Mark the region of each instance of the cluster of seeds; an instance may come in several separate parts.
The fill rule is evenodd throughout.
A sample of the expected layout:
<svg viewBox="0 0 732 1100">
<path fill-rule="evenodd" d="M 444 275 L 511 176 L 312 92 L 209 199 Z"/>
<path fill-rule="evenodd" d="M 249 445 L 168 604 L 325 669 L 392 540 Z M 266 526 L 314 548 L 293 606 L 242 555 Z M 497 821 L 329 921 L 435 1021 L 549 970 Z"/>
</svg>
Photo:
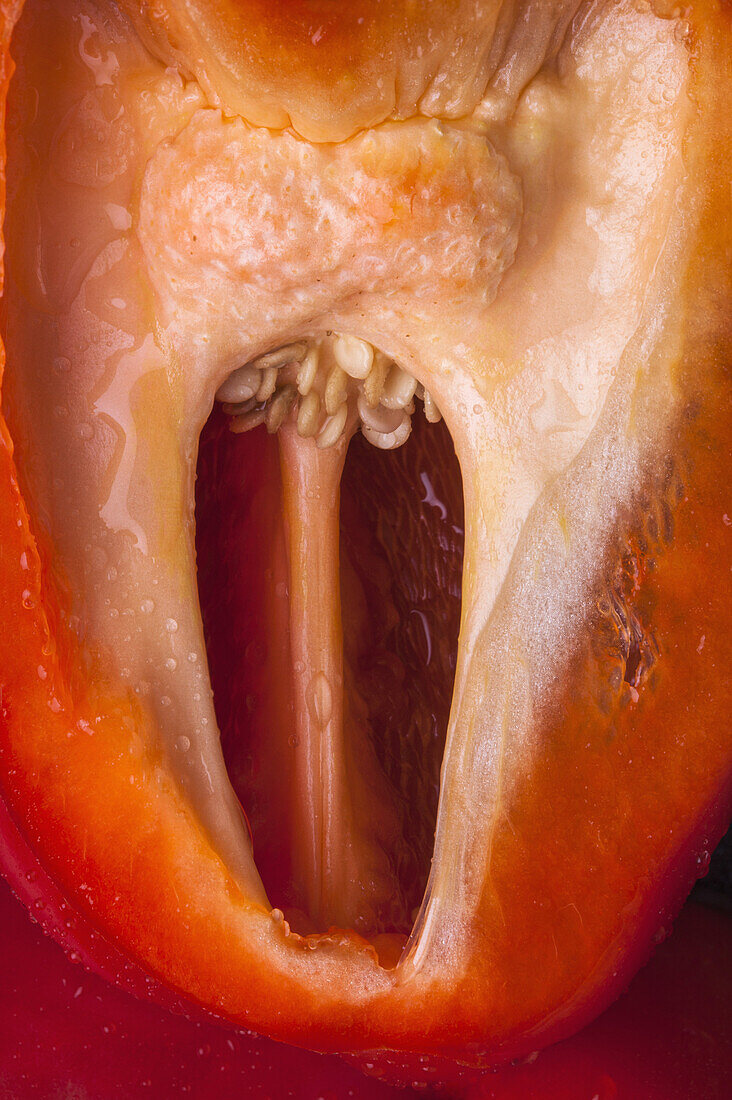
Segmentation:
<svg viewBox="0 0 732 1100">
<path fill-rule="evenodd" d="M 246 432 L 264 423 L 269 434 L 276 432 L 288 417 L 292 416 L 301 437 L 314 437 L 318 447 L 328 448 L 337 442 L 349 424 L 360 422 L 361 430 L 368 441 L 382 449 L 393 449 L 404 443 L 410 434 L 415 398 L 423 401 L 426 420 L 437 423 L 441 416 L 430 394 L 407 372 L 366 341 L 354 336 L 329 334 L 315 342 L 300 342 L 287 345 L 267 353 L 234 371 L 219 388 L 216 396 L 231 419 L 230 426 L 233 432 Z"/>
</svg>

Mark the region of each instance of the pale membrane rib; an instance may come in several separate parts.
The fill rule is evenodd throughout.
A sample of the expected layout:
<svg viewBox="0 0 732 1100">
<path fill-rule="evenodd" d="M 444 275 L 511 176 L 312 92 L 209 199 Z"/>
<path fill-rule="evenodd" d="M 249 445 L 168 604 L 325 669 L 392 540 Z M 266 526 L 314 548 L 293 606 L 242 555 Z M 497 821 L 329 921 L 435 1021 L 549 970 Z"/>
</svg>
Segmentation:
<svg viewBox="0 0 732 1100">
<path fill-rule="evenodd" d="M 696 211 L 677 217 L 684 176 L 680 145 L 688 117 L 687 63 L 671 23 L 660 26 L 627 5 L 618 26 L 596 14 L 560 60 L 571 102 L 583 102 L 597 130 L 574 166 L 596 190 L 596 200 L 576 212 L 598 237 L 596 255 L 575 258 L 591 294 L 609 303 L 614 292 L 625 295 L 621 311 L 609 309 L 599 335 L 578 311 L 571 326 L 568 313 L 581 302 L 576 290 L 565 303 L 556 293 L 558 272 L 565 283 L 570 246 L 558 244 L 544 274 L 522 270 L 523 287 L 509 277 L 494 307 L 496 345 L 507 339 L 506 319 L 523 318 L 509 339 L 524 352 L 524 370 L 485 411 L 478 414 L 466 434 L 453 427 L 454 403 L 446 416 L 456 440 L 467 497 L 463 608 L 456 680 L 444 759 L 433 865 L 422 909 L 403 957 L 403 978 L 468 965 L 471 916 L 481 896 L 491 898 L 491 839 L 498 828 L 511 828 L 512 803 L 538 749 L 536 730 L 552 684 L 567 658 L 566 642 L 583 629 L 598 564 L 614 532 L 619 506 L 631 499 L 649 464 L 658 461 L 676 412 L 673 366 L 679 350 L 680 320 L 668 306 L 678 291 L 685 238 Z M 541 144 L 541 88 L 529 91 L 517 119 L 516 149 L 525 134 L 524 154 L 530 162 L 533 142 Z M 604 192 L 623 191 L 628 224 L 615 238 L 614 209 L 603 209 Z M 576 386 L 589 358 L 598 378 L 610 370 L 587 405 L 588 375 Z M 567 309 L 559 338 L 533 344 L 534 334 L 555 324 Z M 661 72 L 663 81 L 650 94 L 656 118 L 643 116 L 650 98 L 643 77 Z M 512 436 L 505 435 L 498 420 L 514 400 L 517 410 Z M 598 106 L 613 95 L 616 117 L 608 110 L 602 131 Z M 572 238 L 575 228 L 563 210 L 563 229 Z M 652 178 L 655 201 L 651 210 L 645 198 Z M 533 288 L 543 287 L 549 302 L 543 307 Z M 500 923 L 500 899 L 494 898 L 495 918 Z M 650 125 L 662 138 L 650 144 Z"/>
<path fill-rule="evenodd" d="M 164 754 L 247 896 L 265 901 L 221 759 L 205 664 L 192 554 L 192 509 L 197 440 L 218 387 L 233 370 L 274 346 L 331 331 L 363 337 L 415 374 L 442 411 L 454 438 L 466 482 L 466 576 L 459 660 L 442 780 L 443 790 L 428 898 L 402 976 L 429 984 L 435 973 L 459 974 L 471 956 L 470 915 L 490 875 L 490 829 L 511 804 L 506 776 L 525 774 L 532 760 L 532 707 L 553 674 L 551 660 L 582 610 L 615 503 L 627 495 L 643 451 L 667 414 L 668 392 L 645 368 L 663 315 L 651 293 L 655 273 L 659 302 L 673 295 L 656 268 L 672 220 L 683 173 L 679 152 L 685 119 L 686 48 L 674 38 L 674 26 L 628 4 L 592 5 L 585 35 L 561 52 L 557 74 L 539 74 L 508 123 L 457 127 L 421 120 L 386 126 L 331 148 L 250 129 L 202 107 L 202 96 L 130 44 L 113 6 L 105 4 L 79 61 L 82 28 L 65 8 L 31 0 L 49 29 L 46 46 L 23 54 L 28 83 L 43 88 L 49 47 L 69 75 L 62 96 L 14 107 L 42 173 L 19 141 L 12 144 L 9 217 L 25 238 L 8 247 L 8 355 L 25 373 L 8 376 L 9 413 L 35 514 L 49 525 L 61 568 L 82 598 L 75 625 L 153 710 L 166 745 Z M 314 994 L 328 987 L 327 954 L 289 957 L 273 929 L 261 949 L 281 966 L 305 967 Z M 561 507 L 569 516 L 571 579 L 554 574 Z M 329 664 L 338 667 L 333 605 L 322 634 Z M 365 962 L 353 982 L 366 998 L 379 982 Z M 315 838 L 309 844 L 313 897 L 322 896 Z M 629 418 L 636 376 L 647 417 Z M 603 462 L 602 433 L 625 459 Z M 310 611 L 306 596 L 293 622 L 296 634 Z M 302 638 L 303 661 L 315 668 L 310 642 Z M 289 509 L 297 526 L 303 504 L 293 497 Z"/>
<path fill-rule="evenodd" d="M 375 840 L 368 835 L 377 831 L 364 820 L 362 795 L 360 815 L 358 793 L 364 778 L 353 759 L 351 746 L 359 741 L 352 714 L 347 729 L 344 720 L 343 632 L 340 593 L 340 483 L 348 440 L 355 426 L 352 422 L 338 443 L 325 449 L 318 448 L 314 439 L 301 439 L 292 421 L 282 428 L 279 435 L 283 489 L 283 510 L 289 558 L 289 586 L 290 644 L 295 725 L 289 737 L 295 781 L 290 806 L 285 810 L 291 823 L 295 890 L 310 918 L 323 930 L 334 924 L 357 928 L 367 915 L 387 905 L 391 884 L 384 858 Z"/>
<path fill-rule="evenodd" d="M 343 654 L 339 570 L 339 516 L 340 482 L 345 456 L 345 443 L 320 451 L 311 438 L 302 440 L 290 424 L 280 432 L 281 467 L 290 581 L 289 601 L 291 658 L 293 670 L 295 785 L 293 797 L 299 805 L 293 816 L 295 827 L 291 842 L 306 909 L 320 927 L 330 912 L 331 891 L 347 904 L 350 876 L 346 858 L 332 869 L 328 853 L 338 852 L 345 857 L 349 847 L 348 826 L 349 813 L 343 742 Z M 334 880 L 332 870 L 345 872 L 345 879 Z"/>
<path fill-rule="evenodd" d="M 42 3 L 38 8 L 61 65 L 69 66 L 69 78 L 53 98 L 44 99 L 35 126 L 30 119 L 20 132 L 42 154 L 44 171 L 23 176 L 24 148 L 11 142 L 10 218 L 26 239 L 9 243 L 7 267 L 7 346 L 11 363 L 3 395 L 34 515 L 49 528 L 58 564 L 74 596 L 70 624 L 92 651 L 113 692 L 130 693 L 150 712 L 161 737 L 162 766 L 176 774 L 208 838 L 250 902 L 267 904 L 241 810 L 226 775 L 213 706 L 196 588 L 193 506 L 197 435 L 184 430 L 174 366 L 150 329 L 150 291 L 141 275 L 144 262 L 134 236 L 128 233 L 135 160 L 144 154 L 144 141 L 161 140 L 144 118 L 134 118 L 136 103 L 93 68 L 86 76 L 76 63 L 79 34 L 96 66 L 114 49 L 115 66 L 145 74 L 145 57 L 133 43 L 95 41 L 92 22 L 79 24 Z M 158 80 L 157 90 L 174 126 L 197 102 L 177 78 Z M 38 35 L 33 49 L 16 40 L 34 83 L 42 87 L 48 44 Z M 108 160 L 88 145 L 97 132 L 107 139 Z M 26 266 L 28 254 L 41 255 L 40 263 Z M 54 234 L 61 232 L 64 248 L 54 248 Z M 125 30 L 112 16 L 112 32 Z M 160 75 L 148 62 L 147 77 Z"/>
<path fill-rule="evenodd" d="M 73 337 L 64 325 L 56 339 L 42 320 L 31 333 L 12 316 L 9 325 L 13 353 L 38 366 L 33 378 L 25 377 L 32 408 L 10 414 L 22 446 L 36 435 L 18 417 L 33 419 L 33 409 L 52 395 L 57 407 L 68 410 L 43 441 L 67 455 L 63 468 L 69 480 L 49 503 L 41 487 L 38 504 L 48 503 L 54 543 L 76 596 L 72 621 L 92 643 L 111 682 L 118 680 L 117 689 L 135 694 L 154 717 L 168 765 L 172 767 L 213 844 L 250 901 L 267 901 L 252 856 L 247 830 L 222 757 L 208 676 L 195 577 L 194 530 L 190 496 L 195 467 L 195 450 L 182 451 L 165 360 L 149 332 L 132 351 L 116 354 L 113 381 L 94 401 L 85 391 L 94 323 L 83 320 Z M 70 363 L 68 374 L 49 379 L 43 367 L 59 356 Z M 115 290 L 126 297 L 128 311 L 142 310 L 133 286 L 116 283 Z M 79 425 L 91 427 L 79 437 Z"/>
</svg>

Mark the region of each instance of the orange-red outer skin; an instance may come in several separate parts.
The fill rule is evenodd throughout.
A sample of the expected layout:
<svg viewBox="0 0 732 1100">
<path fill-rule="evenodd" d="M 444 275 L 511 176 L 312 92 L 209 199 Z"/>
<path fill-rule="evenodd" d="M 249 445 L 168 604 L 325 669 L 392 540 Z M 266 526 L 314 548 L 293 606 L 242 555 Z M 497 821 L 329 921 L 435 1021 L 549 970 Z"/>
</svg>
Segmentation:
<svg viewBox="0 0 732 1100">
<path fill-rule="evenodd" d="M 695 95 L 704 112 L 686 155 L 704 193 L 704 212 L 687 275 L 685 345 L 679 376 L 687 407 L 673 450 L 685 492 L 675 508 L 673 542 L 647 541 L 628 601 L 653 631 L 662 656 L 636 703 L 614 701 L 607 714 L 596 702 L 604 671 L 591 655 L 592 631 L 575 640 L 565 679 L 542 731 L 541 747 L 494 835 L 490 887 L 474 917 L 475 951 L 468 975 L 445 983 L 428 1001 L 402 986 L 357 1012 L 346 997 L 324 1003 L 311 989 L 278 980 L 235 933 L 240 898 L 155 749 L 147 716 L 121 688 L 90 673 L 89 659 L 61 626 L 58 598 L 18 487 L 10 435 L 2 425 L 0 448 L 0 790 L 29 847 L 79 911 L 151 974 L 199 1003 L 279 1038 L 323 1049 L 394 1049 L 499 1061 L 556 1040 L 596 1014 L 626 983 L 695 876 L 697 855 L 715 841 L 727 823 L 732 765 L 729 670 L 732 665 L 730 554 L 730 389 L 729 257 L 732 249 L 726 169 L 730 162 L 730 131 L 723 66 L 730 41 L 730 7 L 710 2 L 693 6 Z M 9 38 L 19 4 L 1 3 L 3 94 L 7 87 Z M 630 518 L 618 535 L 640 545 L 642 520 Z M 651 497 L 662 489 L 643 486 Z"/>
</svg>

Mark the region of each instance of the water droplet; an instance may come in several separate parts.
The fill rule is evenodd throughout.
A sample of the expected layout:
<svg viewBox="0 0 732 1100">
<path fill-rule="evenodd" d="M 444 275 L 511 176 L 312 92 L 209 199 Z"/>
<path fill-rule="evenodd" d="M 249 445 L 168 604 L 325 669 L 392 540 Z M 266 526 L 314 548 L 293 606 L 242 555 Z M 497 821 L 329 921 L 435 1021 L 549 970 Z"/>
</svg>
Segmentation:
<svg viewBox="0 0 732 1100">
<path fill-rule="evenodd" d="M 193 663 L 197 662 L 198 658 L 198 656 L 196 652 L 189 652 L 188 657 L 189 658 L 187 658 L 189 662 Z"/>
<path fill-rule="evenodd" d="M 329 723 L 332 715 L 332 693 L 330 684 L 324 672 L 320 671 L 312 679 L 308 689 L 307 696 L 308 708 L 315 721 L 323 728 Z"/>
<path fill-rule="evenodd" d="M 679 43 L 685 43 L 690 34 L 690 24 L 688 20 L 682 18 L 676 25 L 674 29 L 674 38 Z"/>
<path fill-rule="evenodd" d="M 191 743 L 190 739 L 186 736 L 182 736 L 176 741 L 176 746 L 178 750 L 184 753 L 190 749 Z"/>
<path fill-rule="evenodd" d="M 176 620 L 172 618 L 168 618 L 165 622 L 165 628 L 168 633 L 175 633 L 178 629 L 178 624 Z"/>
<path fill-rule="evenodd" d="M 154 602 L 150 599 L 143 599 L 140 604 L 140 608 L 141 612 L 145 614 L 149 614 L 153 612 L 155 606 Z"/>
<path fill-rule="evenodd" d="M 71 368 L 71 362 L 69 358 L 60 356 L 53 359 L 53 369 L 57 374 L 67 373 Z"/>
<path fill-rule="evenodd" d="M 160 705 L 163 707 L 167 707 L 171 705 L 172 701 L 170 697 L 165 695 L 160 698 Z"/>
<path fill-rule="evenodd" d="M 177 662 L 175 658 L 171 657 L 165 661 L 165 668 L 169 671 L 175 671 L 177 667 Z"/>
<path fill-rule="evenodd" d="M 47 672 L 45 668 L 40 664 L 37 669 L 38 676 L 41 680 L 45 680 L 47 677 Z"/>
</svg>

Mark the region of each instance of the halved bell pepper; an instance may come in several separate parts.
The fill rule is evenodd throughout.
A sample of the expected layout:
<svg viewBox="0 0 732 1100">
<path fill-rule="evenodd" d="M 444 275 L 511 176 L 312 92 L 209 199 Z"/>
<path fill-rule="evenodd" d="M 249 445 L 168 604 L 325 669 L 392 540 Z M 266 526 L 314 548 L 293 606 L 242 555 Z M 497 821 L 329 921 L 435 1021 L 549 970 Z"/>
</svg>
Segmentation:
<svg viewBox="0 0 732 1100">
<path fill-rule="evenodd" d="M 2 85 L 8 134 L 2 438 L 0 442 L 0 779 L 14 888 L 28 899 L 45 897 L 48 926 L 92 965 L 138 991 L 204 1008 L 269 1036 L 318 1050 L 348 1052 L 408 1075 L 419 1058 L 487 1067 L 519 1057 L 573 1033 L 618 996 L 672 918 L 728 820 L 732 779 L 730 520 L 730 7 L 712 0 L 686 5 L 611 3 L 359 4 L 343 13 L 317 0 L 298 3 L 103 0 L 2 2 Z M 459 640 L 451 639 L 449 608 L 460 607 Z"/>
</svg>

